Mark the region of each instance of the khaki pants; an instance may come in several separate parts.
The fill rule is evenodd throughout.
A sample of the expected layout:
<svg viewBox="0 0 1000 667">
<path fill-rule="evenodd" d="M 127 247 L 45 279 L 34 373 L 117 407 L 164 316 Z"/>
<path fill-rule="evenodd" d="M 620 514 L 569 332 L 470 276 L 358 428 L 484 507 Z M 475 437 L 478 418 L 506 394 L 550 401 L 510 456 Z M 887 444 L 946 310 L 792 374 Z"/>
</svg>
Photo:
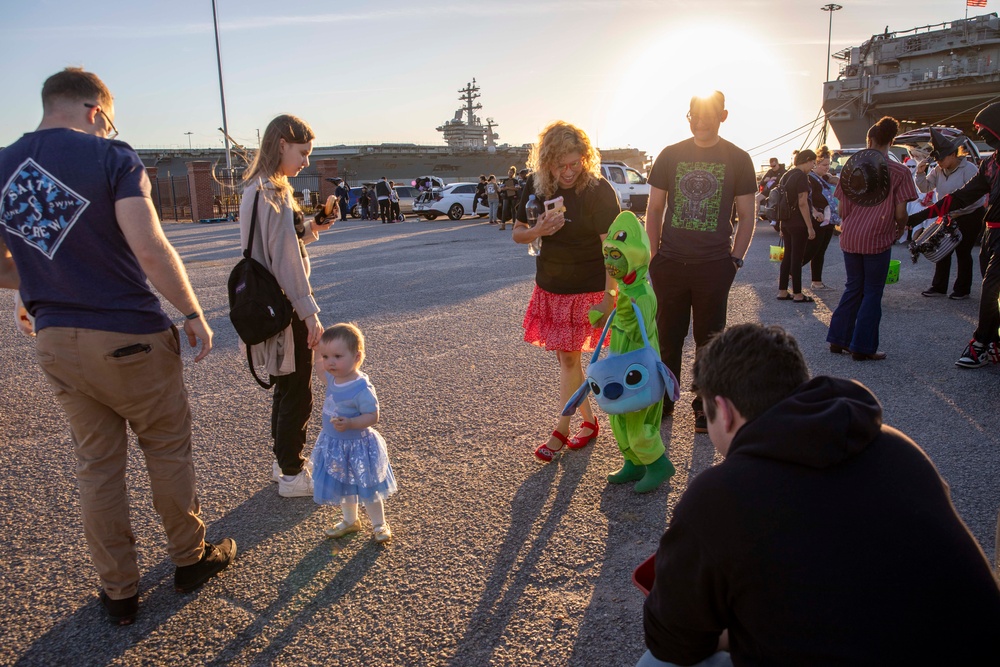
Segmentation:
<svg viewBox="0 0 1000 667">
<path fill-rule="evenodd" d="M 107 595 L 113 599 L 129 598 L 137 592 L 139 577 L 134 535 L 131 528 L 125 476 L 128 444 L 126 423 L 136 432 L 150 478 L 153 502 L 167 535 L 169 556 L 177 567 L 196 563 L 203 554 L 205 527 L 200 519 L 191 448 L 191 415 L 183 382 L 178 330 L 174 327 L 156 334 L 140 335 L 48 326 L 37 334 L 36 356 L 69 420 L 76 457 L 83 525 L 93 561 Z M 114 355 L 115 351 L 135 345 L 136 353 Z"/>
</svg>

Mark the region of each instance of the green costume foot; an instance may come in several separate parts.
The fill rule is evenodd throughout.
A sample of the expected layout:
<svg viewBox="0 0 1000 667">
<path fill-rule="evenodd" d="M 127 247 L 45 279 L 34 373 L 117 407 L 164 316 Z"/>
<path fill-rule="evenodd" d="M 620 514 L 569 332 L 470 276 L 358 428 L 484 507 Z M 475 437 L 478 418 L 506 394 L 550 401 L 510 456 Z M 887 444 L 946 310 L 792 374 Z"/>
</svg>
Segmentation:
<svg viewBox="0 0 1000 667">
<path fill-rule="evenodd" d="M 645 467 L 645 474 L 639 482 L 635 485 L 634 490 L 637 493 L 646 493 L 654 491 L 666 480 L 675 474 L 675 468 L 665 454 L 658 459 Z"/>
<path fill-rule="evenodd" d="M 607 481 L 612 484 L 621 484 L 642 479 L 646 474 L 646 466 L 641 465 L 637 466 L 627 459 L 620 470 L 607 476 Z"/>
</svg>

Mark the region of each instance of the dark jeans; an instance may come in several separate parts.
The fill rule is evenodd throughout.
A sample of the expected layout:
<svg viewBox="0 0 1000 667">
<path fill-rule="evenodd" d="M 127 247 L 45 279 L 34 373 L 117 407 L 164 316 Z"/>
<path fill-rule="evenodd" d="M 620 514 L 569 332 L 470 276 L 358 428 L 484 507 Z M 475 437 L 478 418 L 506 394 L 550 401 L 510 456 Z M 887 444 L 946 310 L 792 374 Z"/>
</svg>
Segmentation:
<svg viewBox="0 0 1000 667">
<path fill-rule="evenodd" d="M 974 335 L 975 339 L 983 343 L 1000 342 L 1000 307 L 997 302 L 1000 297 L 1000 228 L 987 229 L 983 237 L 980 254 L 980 266 L 983 277 L 982 289 L 979 312 L 979 323 Z"/>
<path fill-rule="evenodd" d="M 779 272 L 779 290 L 787 290 L 790 276 L 792 280 L 792 293 L 801 294 L 802 290 L 801 276 L 808 236 L 806 225 L 791 224 L 786 222 L 781 225 L 781 231 L 784 241 L 785 249 Z"/>
<path fill-rule="evenodd" d="M 275 383 L 272 407 L 271 434 L 274 441 L 273 452 L 284 475 L 297 475 L 301 470 L 305 460 L 302 454 L 306 440 L 306 426 L 311 415 L 313 399 L 311 385 L 313 366 L 313 352 L 308 346 L 308 328 L 294 311 L 291 324 L 295 349 L 295 370 L 292 374 L 270 377 Z"/>
<path fill-rule="evenodd" d="M 844 253 L 846 276 L 846 286 L 840 302 L 831 318 L 827 341 L 860 354 L 872 354 L 879 350 L 879 325 L 881 317 L 881 300 L 885 285 L 891 254 L 891 248 L 877 254 Z"/>
<path fill-rule="evenodd" d="M 339 200 L 340 216 L 340 221 L 346 221 L 348 213 L 348 203 L 346 199 Z"/>
<path fill-rule="evenodd" d="M 390 209 L 391 221 L 394 222 L 398 221 L 400 216 L 400 207 L 399 202 L 391 202 Z"/>
<path fill-rule="evenodd" d="M 825 254 L 831 241 L 834 230 L 834 225 L 830 224 L 825 226 L 815 227 L 816 235 L 814 239 L 807 241 L 805 252 L 803 259 L 803 265 L 810 262 L 811 268 L 811 280 L 814 282 L 822 282 L 822 274 L 825 258 Z"/>
<path fill-rule="evenodd" d="M 379 214 L 382 223 L 391 222 L 390 203 L 390 199 L 387 198 L 378 200 Z"/>
<path fill-rule="evenodd" d="M 696 264 L 678 262 L 656 255 L 650 263 L 650 279 L 657 298 L 657 321 L 661 359 L 680 381 L 683 346 L 693 316 L 693 330 L 696 347 L 700 349 L 710 340 L 711 336 L 725 329 L 726 323 L 729 292 L 737 270 L 731 259 L 727 258 Z"/>
<path fill-rule="evenodd" d="M 943 293 L 947 292 L 951 266 L 951 255 L 955 255 L 957 263 L 957 273 L 953 288 L 954 293 L 960 295 L 968 295 L 971 291 L 973 268 L 972 249 L 974 245 L 982 236 L 985 207 L 981 207 L 972 212 L 954 219 L 963 238 L 951 253 L 935 264 L 935 271 L 930 290 Z"/>
</svg>

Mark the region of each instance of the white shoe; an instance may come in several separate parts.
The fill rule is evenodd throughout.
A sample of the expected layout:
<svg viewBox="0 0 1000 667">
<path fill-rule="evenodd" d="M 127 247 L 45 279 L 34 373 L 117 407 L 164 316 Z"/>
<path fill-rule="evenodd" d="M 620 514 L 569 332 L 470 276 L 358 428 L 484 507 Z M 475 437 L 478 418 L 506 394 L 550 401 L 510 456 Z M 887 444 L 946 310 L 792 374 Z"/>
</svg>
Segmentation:
<svg viewBox="0 0 1000 667">
<path fill-rule="evenodd" d="M 275 483 L 279 483 L 282 474 L 281 469 L 277 461 L 272 461 L 272 475 L 271 482 Z"/>
<path fill-rule="evenodd" d="M 280 497 L 309 497 L 313 496 L 313 482 L 309 468 L 303 467 L 302 471 L 296 476 L 281 475 L 278 484 L 278 492 Z"/>
<path fill-rule="evenodd" d="M 376 542 L 383 543 L 390 541 L 392 537 L 391 528 L 387 522 L 374 527 L 374 538 Z"/>
</svg>

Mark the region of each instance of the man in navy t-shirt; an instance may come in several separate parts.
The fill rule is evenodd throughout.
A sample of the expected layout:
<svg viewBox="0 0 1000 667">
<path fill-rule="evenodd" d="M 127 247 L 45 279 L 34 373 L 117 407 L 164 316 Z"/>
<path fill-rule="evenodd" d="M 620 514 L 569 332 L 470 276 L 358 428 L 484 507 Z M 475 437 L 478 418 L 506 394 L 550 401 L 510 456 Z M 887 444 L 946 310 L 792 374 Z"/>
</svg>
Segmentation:
<svg viewBox="0 0 1000 667">
<path fill-rule="evenodd" d="M 101 598 L 113 624 L 130 625 L 138 609 L 138 569 L 125 482 L 128 425 L 136 434 L 146 460 L 153 500 L 167 534 L 168 552 L 176 567 L 175 589 L 190 592 L 229 565 L 235 555 L 235 543 L 228 538 L 215 545 L 204 541 L 205 527 L 200 519 L 191 450 L 191 416 L 183 381 L 179 334 L 146 279 L 185 317 L 183 329 L 192 348 L 201 340 L 198 362 L 212 350 L 212 334 L 190 285 L 183 264 L 163 233 L 150 197 L 150 183 L 138 155 L 126 144 L 115 140 L 113 96 L 97 75 L 71 67 L 47 79 L 42 89 L 43 117 L 37 130 L 26 134 L 0 153 L 0 287 L 19 290 L 27 311 L 34 319 L 37 359 L 69 419 L 77 462 L 84 533 L 103 587 Z"/>
</svg>

